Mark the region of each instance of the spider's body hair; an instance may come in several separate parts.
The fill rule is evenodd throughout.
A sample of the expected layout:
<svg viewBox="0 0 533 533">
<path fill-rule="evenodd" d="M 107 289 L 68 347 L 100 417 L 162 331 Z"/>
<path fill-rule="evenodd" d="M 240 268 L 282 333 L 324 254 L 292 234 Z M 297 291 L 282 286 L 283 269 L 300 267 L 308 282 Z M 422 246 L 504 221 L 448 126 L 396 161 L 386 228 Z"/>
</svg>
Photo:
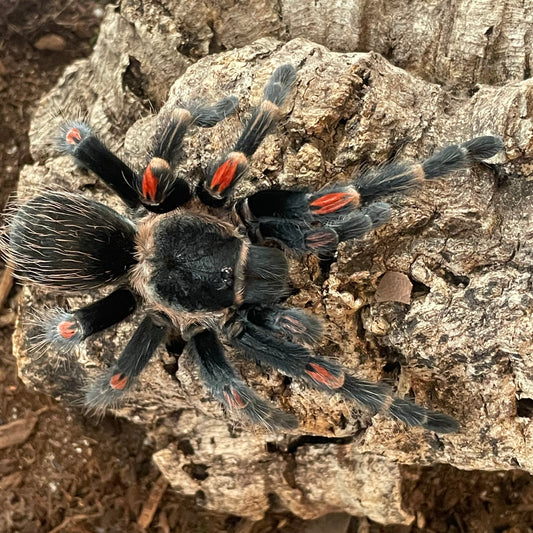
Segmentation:
<svg viewBox="0 0 533 533">
<path fill-rule="evenodd" d="M 289 278 L 287 260 L 280 250 L 251 245 L 236 235 L 234 228 L 219 221 L 214 225 L 209 217 L 196 214 L 174 212 L 157 218 L 151 218 L 141 223 L 137 238 L 137 263 L 132 270 L 132 283 L 150 305 L 170 309 L 173 313 L 201 313 L 218 312 L 240 303 L 250 304 L 276 302 L 289 294 Z"/>
<path fill-rule="evenodd" d="M 149 284 L 151 289 L 157 300 L 174 309 L 193 312 L 202 311 L 217 311 L 232 306 L 235 300 L 233 274 L 242 244 L 241 240 L 207 223 L 201 217 L 184 214 L 166 218 L 154 227 L 153 238 L 154 247 L 150 256 L 145 259 L 152 267 Z M 228 276 L 224 278 L 224 268 L 229 270 Z M 212 253 L 217 249 L 217 254 Z"/>
<path fill-rule="evenodd" d="M 241 256 L 243 263 L 239 268 L 238 274 L 242 277 L 236 279 L 240 283 L 235 292 L 242 298 L 237 298 L 236 301 L 250 305 L 269 304 L 276 303 L 288 297 L 290 290 L 290 284 L 287 259 L 281 250 L 274 248 L 269 248 L 244 244 L 247 254 Z"/>
<path fill-rule="evenodd" d="M 57 289 L 78 291 L 97 288 L 119 280 L 124 277 L 135 262 L 134 240 L 136 232 L 135 224 L 108 207 L 77 194 L 57 192 L 47 192 L 34 198 L 19 208 L 10 221 L 6 252 L 8 263 L 13 265 L 16 276 L 22 280 Z"/>
</svg>

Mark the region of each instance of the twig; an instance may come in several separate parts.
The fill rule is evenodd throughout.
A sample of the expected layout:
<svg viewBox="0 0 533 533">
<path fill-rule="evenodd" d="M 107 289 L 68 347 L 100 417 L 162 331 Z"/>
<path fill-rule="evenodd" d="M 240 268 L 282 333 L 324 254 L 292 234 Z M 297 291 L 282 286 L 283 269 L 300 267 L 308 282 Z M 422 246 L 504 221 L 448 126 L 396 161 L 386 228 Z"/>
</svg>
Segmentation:
<svg viewBox="0 0 533 533">
<path fill-rule="evenodd" d="M 93 519 L 102 516 L 102 510 L 101 512 L 86 515 L 82 514 L 74 515 L 67 517 L 57 526 L 47 533 L 58 533 L 62 531 L 68 531 L 66 527 L 73 522 L 77 522 L 77 521 Z"/>
<path fill-rule="evenodd" d="M 2 309 L 11 289 L 13 285 L 13 269 L 7 265 L 4 270 L 0 279 L 0 309 Z"/>
<path fill-rule="evenodd" d="M 0 449 L 4 449 L 8 447 L 20 444 L 26 441 L 32 432 L 38 420 L 39 415 L 48 409 L 48 407 L 43 407 L 37 411 L 29 414 L 23 418 L 0 426 Z"/>
<path fill-rule="evenodd" d="M 153 485 L 147 500 L 142 509 L 137 521 L 137 524 L 144 529 L 148 528 L 153 519 L 162 497 L 168 485 L 168 482 L 164 476 L 160 476 Z"/>
</svg>

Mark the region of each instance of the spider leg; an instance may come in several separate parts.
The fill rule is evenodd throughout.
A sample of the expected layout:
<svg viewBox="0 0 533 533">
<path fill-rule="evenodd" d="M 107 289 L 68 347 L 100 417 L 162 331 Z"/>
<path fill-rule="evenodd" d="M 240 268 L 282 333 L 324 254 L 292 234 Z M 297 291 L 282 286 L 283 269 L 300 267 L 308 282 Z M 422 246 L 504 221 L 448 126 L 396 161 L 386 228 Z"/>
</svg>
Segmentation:
<svg viewBox="0 0 533 533">
<path fill-rule="evenodd" d="M 189 127 L 194 125 L 206 128 L 212 127 L 232 113 L 238 104 L 238 98 L 231 96 L 223 99 L 212 106 L 193 105 L 186 107 L 177 107 L 161 119 L 153 141 L 148 164 L 143 173 L 138 189 L 138 193 L 142 203 L 148 210 L 159 213 L 167 212 L 187 202 L 191 196 L 189 186 L 186 181 L 174 175 L 174 171 L 180 157 L 184 137 Z"/>
<path fill-rule="evenodd" d="M 314 356 L 313 352 L 304 346 L 276 335 L 279 331 L 269 326 L 268 321 L 258 319 L 250 312 L 241 315 L 234 327 L 241 331 L 236 331 L 232 327 L 232 335 L 227 335 L 231 344 L 246 356 L 256 361 L 264 363 L 291 377 L 303 379 L 315 388 L 340 393 L 345 397 L 371 409 L 374 413 L 383 412 L 410 425 L 418 425 L 430 430 L 442 433 L 454 432 L 458 430 L 458 423 L 450 416 L 427 409 L 407 400 L 395 397 L 391 388 L 382 383 L 367 382 L 350 375 L 346 369 L 334 361 L 321 357 Z M 251 321 L 259 321 L 262 325 Z"/>
<path fill-rule="evenodd" d="M 69 154 L 81 165 L 95 173 L 101 179 L 114 190 L 117 195 L 131 208 L 139 207 L 140 202 L 136 188 L 138 177 L 135 172 L 112 152 L 107 147 L 92 131 L 87 123 L 79 121 L 71 121 L 63 124 L 60 129 L 58 144 L 62 152 Z"/>
<path fill-rule="evenodd" d="M 246 224 L 263 217 L 278 217 L 294 219 L 327 221 L 345 215 L 350 215 L 359 205 L 391 193 L 409 191 L 427 180 L 444 176 L 453 171 L 470 167 L 475 163 L 491 157 L 504 149 L 501 137 L 485 136 L 476 138 L 459 145 L 449 146 L 419 164 L 397 163 L 386 165 L 375 171 L 371 171 L 355 177 L 351 185 L 340 185 L 329 187 L 317 192 L 296 191 L 277 189 L 259 191 L 240 201 L 237 206 L 238 213 Z"/>
<path fill-rule="evenodd" d="M 427 180 L 442 177 L 454 171 L 471 167 L 475 163 L 491 157 L 504 150 L 505 146 L 502 139 L 496 136 L 482 136 L 470 140 L 459 145 L 452 145 L 446 147 L 421 163 L 415 164 L 396 163 L 385 165 L 380 169 L 364 173 L 354 177 L 353 185 L 360 194 L 362 203 L 391 193 L 408 191 L 418 186 Z"/>
<path fill-rule="evenodd" d="M 171 112 L 160 125 L 154 140 L 149 163 L 141 177 L 112 152 L 92 131 L 89 125 L 82 121 L 68 121 L 61 126 L 58 144 L 61 151 L 71 155 L 79 164 L 95 173 L 131 208 L 137 208 L 142 203 L 147 209 L 157 212 L 167 212 L 189 200 L 191 194 L 187 182 L 173 176 L 173 170 L 185 133 L 190 125 L 197 125 L 201 127 L 212 127 L 234 111 L 238 103 L 236 97 L 227 97 L 212 106 L 191 106 L 190 109 L 178 108 Z"/>
<path fill-rule="evenodd" d="M 322 337 L 323 329 L 322 322 L 312 315 L 298 308 L 286 308 L 278 306 L 268 307 L 253 306 L 247 310 L 247 314 L 252 322 L 269 330 L 276 336 L 280 337 L 289 341 L 306 346 L 313 346 L 317 344 Z"/>
<path fill-rule="evenodd" d="M 118 405 L 126 392 L 130 390 L 136 379 L 146 366 L 170 328 L 156 317 L 148 315 L 142 321 L 117 361 L 109 370 L 101 375 L 88 389 L 85 399 L 85 404 L 90 410 L 103 411 L 107 408 Z"/>
<path fill-rule="evenodd" d="M 106 206 L 73 193 L 57 192 L 47 192 L 20 206 L 11 219 L 4 240 L 7 262 L 13 266 L 16 276 L 27 281 L 62 290 L 81 290 L 92 289 L 120 280 L 136 262 L 135 253 L 135 242 L 136 228 L 132 222 Z"/>
<path fill-rule="evenodd" d="M 339 241 L 341 242 L 349 240 L 362 238 L 367 233 L 381 226 L 390 220 L 391 212 L 390 205 L 384 202 L 375 202 L 354 212 L 347 216 L 328 222 L 328 227 L 334 229 L 338 235 Z"/>
<path fill-rule="evenodd" d="M 366 233 L 386 222 L 390 217 L 390 208 L 387 203 L 377 202 L 360 208 L 365 204 L 387 194 L 407 191 L 427 180 L 441 177 L 455 170 L 470 167 L 476 162 L 489 158 L 505 148 L 501 137 L 485 136 L 476 138 L 459 145 L 449 146 L 419 164 L 393 163 L 376 170 L 364 173 L 354 178 L 352 184 L 331 186 L 315 192 L 274 189 L 259 191 L 238 202 L 236 206 L 237 213 L 248 229 L 250 234 L 261 240 L 276 240 L 297 251 L 308 251 L 320 255 L 331 255 L 335 248 L 333 235 L 326 236 L 326 232 L 315 229 L 316 235 L 308 240 L 304 229 L 318 226 L 335 232 L 339 242 L 361 237 Z"/>
<path fill-rule="evenodd" d="M 296 418 L 292 415 L 282 411 L 262 399 L 243 383 L 227 360 L 224 354 L 224 348 L 214 332 L 210 330 L 204 330 L 193 337 L 189 344 L 190 351 L 199 367 L 201 379 L 214 397 L 224 405 L 228 410 L 239 412 L 243 414 L 254 422 L 262 425 L 270 429 L 283 429 L 288 430 L 295 429 L 298 425 Z"/>
<path fill-rule="evenodd" d="M 72 311 L 59 308 L 51 309 L 40 318 L 38 326 L 29 338 L 30 343 L 38 349 L 51 346 L 60 353 L 68 353 L 85 339 L 90 336 L 122 321 L 134 312 L 136 308 L 136 299 L 132 292 L 126 289 L 120 288 L 111 293 L 107 296 L 85 307 Z"/>
<path fill-rule="evenodd" d="M 390 218 L 390 205 L 383 202 L 376 202 L 366 207 L 356 210 L 348 215 L 321 221 L 317 220 L 311 221 L 272 217 L 262 217 L 252 223 L 248 223 L 248 230 L 255 240 L 262 242 L 275 241 L 297 252 L 310 252 L 321 257 L 330 257 L 335 253 L 339 242 L 361 238 L 367 233 L 387 222 Z"/>
<path fill-rule="evenodd" d="M 241 219 L 248 225 L 263 218 L 276 217 L 309 221 L 324 224 L 349 216 L 360 207 L 360 194 L 354 187 L 339 185 L 326 188 L 318 192 L 312 192 L 275 189 L 268 189 L 257 192 L 238 202 L 236 209 Z"/>
<path fill-rule="evenodd" d="M 298 252 L 310 252 L 320 255 L 331 255 L 336 251 L 339 241 L 338 235 L 334 229 L 325 227 L 323 228 L 313 228 L 307 223 L 293 220 L 270 217 L 266 217 L 259 220 L 257 225 L 256 236 L 260 241 L 265 242 L 274 241 Z"/>
<path fill-rule="evenodd" d="M 261 143 L 279 119 L 280 113 L 280 108 L 283 104 L 295 80 L 296 72 L 295 68 L 289 64 L 285 64 L 275 70 L 265 88 L 263 100 L 260 106 L 253 113 L 232 150 L 224 158 L 220 160 L 207 171 L 207 175 L 204 182 L 199 184 L 197 192 L 201 201 L 208 205 L 217 206 L 223 205 L 238 180 L 248 169 L 248 160 L 256 151 Z"/>
<path fill-rule="evenodd" d="M 209 128 L 214 126 L 234 112 L 238 105 L 238 98 L 234 96 L 230 96 L 222 99 L 212 106 L 190 106 L 190 111 L 193 116 L 193 124 L 203 128 Z"/>
</svg>

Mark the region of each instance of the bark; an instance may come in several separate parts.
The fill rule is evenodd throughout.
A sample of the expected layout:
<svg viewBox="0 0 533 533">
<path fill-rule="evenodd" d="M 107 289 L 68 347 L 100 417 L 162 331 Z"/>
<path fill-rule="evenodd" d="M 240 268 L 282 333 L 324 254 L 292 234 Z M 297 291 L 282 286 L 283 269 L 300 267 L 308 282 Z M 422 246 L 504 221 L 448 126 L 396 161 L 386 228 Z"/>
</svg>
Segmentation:
<svg viewBox="0 0 533 533">
<path fill-rule="evenodd" d="M 329 277 L 323 279 L 313 258 L 292 262 L 293 281 L 300 290 L 289 304 L 306 308 L 324 318 L 327 332 L 319 353 L 335 357 L 369 380 L 387 379 L 419 403 L 455 416 L 461 422 L 460 434 L 441 436 L 356 409 L 339 399 L 318 393 L 295 381 L 279 398 L 284 380 L 245 363 L 239 366 L 250 385 L 296 415 L 302 423 L 297 435 L 280 436 L 233 424 L 200 386 L 196 370 L 185 354 L 180 357 L 178 372 L 169 375 L 165 350 L 149 365 L 133 402 L 118 412 L 144 427 L 156 445 L 154 459 L 177 491 L 194 496 L 208 508 L 258 519 L 273 502 L 307 519 L 340 510 L 385 523 L 407 523 L 413 518 L 402 508 L 401 465 L 447 463 L 461 468 L 483 470 L 521 468 L 533 473 L 531 414 L 533 395 L 531 270 L 533 257 L 529 244 L 533 215 L 529 177 L 532 139 L 530 80 L 509 82 L 501 86 L 477 85 L 474 93 L 462 98 L 427 80 L 440 80 L 455 88 L 482 82 L 500 83 L 521 78 L 527 63 L 529 37 L 522 24 L 512 26 L 521 9 L 507 2 L 461 2 L 448 11 L 438 2 L 313 3 L 305 17 L 297 2 L 281 2 L 281 11 L 267 2 L 250 2 L 248 10 L 229 1 L 220 10 L 207 3 L 148 4 L 123 1 L 120 13 L 109 8 L 92 58 L 74 64 L 37 110 L 32 129 L 32 152 L 37 163 L 23 171 L 19 194 L 23 199 L 44 186 L 74 189 L 119 209 L 123 208 L 95 177 L 81 171 L 66 157 L 56 157 L 50 145 L 60 118 L 51 120 L 50 114 L 84 115 L 109 145 L 139 167 L 157 119 L 150 111 L 198 97 L 212 102 L 229 93 L 240 97 L 240 115 L 188 138 L 182 173 L 189 174 L 231 144 L 248 109 L 259 102 L 263 87 L 274 67 L 287 62 L 299 66 L 297 84 L 285 108 L 287 116 L 254 156 L 252 177 L 238 189 L 240 194 L 271 185 L 318 187 L 347 179 L 353 171 L 383 163 L 392 157 L 419 161 L 441 146 L 486 134 L 503 134 L 507 149 L 494 168 L 481 165 L 427 186 L 408 197 L 394 196 L 392 222 L 363 240 L 342 245 Z M 77 358 L 62 366 L 52 354 L 37 359 L 25 351 L 29 309 L 65 302 L 65 297 L 25 288 L 15 347 L 25 381 L 67 402 L 76 402 L 87 380 L 119 354 L 133 330 L 135 320 L 85 344 Z M 375 290 L 385 272 L 403 272 L 415 286 L 409 304 L 378 301 Z M 267 36 L 294 37 L 304 34 L 344 52 L 338 53 L 299 37 L 285 43 Z M 400 69 L 376 53 L 345 52 L 366 47 L 381 51 L 407 70 Z M 93 300 L 95 294 L 67 298 L 73 308 Z M 211 52 L 234 46 L 241 48 L 217 54 Z M 374 16 L 381 5 L 386 14 Z"/>
</svg>

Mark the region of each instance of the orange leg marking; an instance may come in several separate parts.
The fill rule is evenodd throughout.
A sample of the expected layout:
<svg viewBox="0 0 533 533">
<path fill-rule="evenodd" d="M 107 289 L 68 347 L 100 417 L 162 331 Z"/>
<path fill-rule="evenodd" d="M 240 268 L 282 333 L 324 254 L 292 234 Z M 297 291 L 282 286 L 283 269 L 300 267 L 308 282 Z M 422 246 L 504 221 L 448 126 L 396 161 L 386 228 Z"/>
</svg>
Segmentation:
<svg viewBox="0 0 533 533">
<path fill-rule="evenodd" d="M 77 332 L 76 327 L 76 322 L 72 321 L 61 321 L 57 326 L 57 330 L 60 336 L 65 339 L 69 339 L 73 337 Z"/>
<path fill-rule="evenodd" d="M 150 163 L 147 167 L 143 175 L 142 188 L 142 194 L 145 199 L 154 201 L 157 193 L 157 188 L 159 184 L 159 180 L 155 176 L 152 171 Z"/>
<path fill-rule="evenodd" d="M 325 385 L 333 389 L 339 388 L 343 385 L 344 381 L 344 373 L 337 377 L 326 369 L 319 365 L 315 363 L 309 363 L 309 365 L 313 370 L 306 369 L 306 373 L 313 379 L 317 382 Z"/>
<path fill-rule="evenodd" d="M 126 386 L 128 381 L 128 377 L 125 375 L 121 373 L 112 376 L 109 383 L 112 388 L 116 390 L 123 390 Z"/>
<path fill-rule="evenodd" d="M 322 196 L 311 202 L 310 206 L 315 209 L 314 214 L 320 215 L 335 212 L 353 201 L 358 199 L 357 193 L 343 192 L 338 193 L 330 193 Z"/>
<path fill-rule="evenodd" d="M 227 403 L 231 408 L 240 409 L 245 408 L 246 404 L 238 392 L 234 389 L 230 387 L 230 393 L 224 391 L 223 395 Z"/>
<path fill-rule="evenodd" d="M 72 128 L 72 129 L 68 131 L 65 137 L 67 143 L 72 145 L 77 144 L 82 140 L 81 135 L 78 129 L 76 128 Z"/>
<path fill-rule="evenodd" d="M 214 190 L 218 189 L 218 192 L 223 192 L 233 182 L 239 161 L 235 158 L 230 158 L 219 166 L 214 175 L 211 184 L 211 188 Z"/>
</svg>

